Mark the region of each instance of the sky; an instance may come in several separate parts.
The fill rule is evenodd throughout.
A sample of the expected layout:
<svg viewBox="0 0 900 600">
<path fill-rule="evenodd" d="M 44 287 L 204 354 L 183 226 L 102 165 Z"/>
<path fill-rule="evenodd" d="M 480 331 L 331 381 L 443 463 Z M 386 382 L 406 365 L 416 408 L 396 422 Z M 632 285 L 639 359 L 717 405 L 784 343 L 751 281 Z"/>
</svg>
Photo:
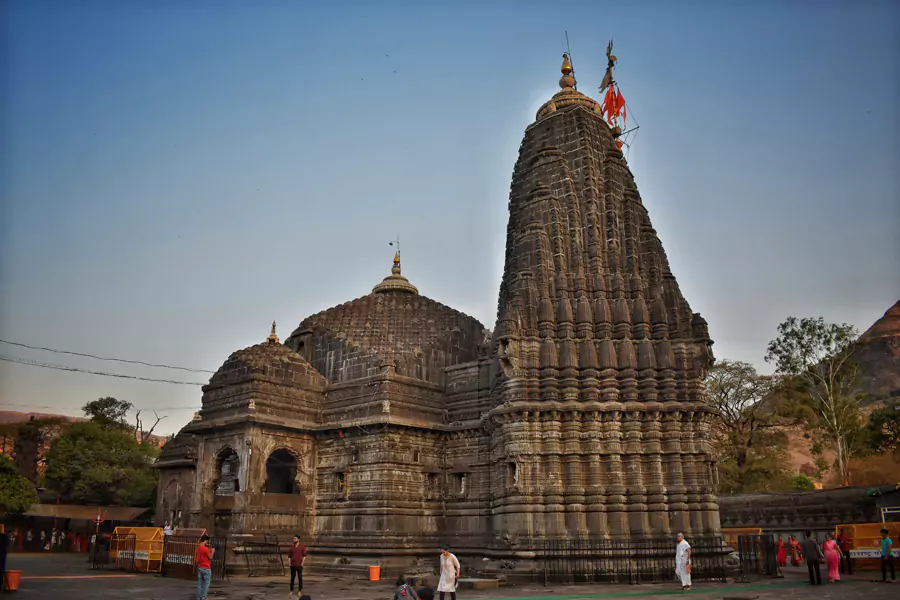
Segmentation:
<svg viewBox="0 0 900 600">
<path fill-rule="evenodd" d="M 614 37 L 618 80 L 638 129 L 628 162 L 685 297 L 709 322 L 716 357 L 748 361 L 766 373 L 765 348 L 787 316 L 819 316 L 866 330 L 900 295 L 900 3 L 885 1 L 733 2 L 417 2 L 3 1 L 2 104 L 0 108 L 0 339 L 40 347 L 214 371 L 233 351 L 264 340 L 274 319 L 283 340 L 305 316 L 365 294 L 390 271 L 393 237 L 402 239 L 403 271 L 423 294 L 493 325 L 503 263 L 510 178 L 522 137 L 540 105 L 555 93 L 567 31 L 580 91 L 597 96 L 607 40 Z M 175 432 L 200 408 L 201 388 L 56 370 L 2 361 L 0 365 L 0 409 L 78 414 L 85 401 L 113 395 L 164 417 L 157 431 Z M 0 356 L 140 377 L 204 383 L 210 374 L 96 360 L 0 343 Z"/>
</svg>

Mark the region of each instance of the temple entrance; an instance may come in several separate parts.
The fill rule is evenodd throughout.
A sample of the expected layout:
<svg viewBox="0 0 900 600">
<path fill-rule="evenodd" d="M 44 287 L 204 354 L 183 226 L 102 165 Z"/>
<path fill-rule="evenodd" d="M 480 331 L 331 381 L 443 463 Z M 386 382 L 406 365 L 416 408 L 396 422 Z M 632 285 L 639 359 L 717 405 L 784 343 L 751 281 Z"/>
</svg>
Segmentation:
<svg viewBox="0 0 900 600">
<path fill-rule="evenodd" d="M 282 448 L 275 451 L 270 455 L 266 462 L 266 483 L 264 489 L 265 493 L 276 494 L 294 494 L 300 492 L 297 488 L 296 479 L 298 467 L 297 459 L 287 450 Z"/>
</svg>

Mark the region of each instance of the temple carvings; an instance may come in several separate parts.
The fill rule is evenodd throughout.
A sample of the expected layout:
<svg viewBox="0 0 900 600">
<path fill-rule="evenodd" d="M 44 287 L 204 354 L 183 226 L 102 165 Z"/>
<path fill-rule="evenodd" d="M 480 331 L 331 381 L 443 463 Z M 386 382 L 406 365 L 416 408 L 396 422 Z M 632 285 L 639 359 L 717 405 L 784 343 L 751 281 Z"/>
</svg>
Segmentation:
<svg viewBox="0 0 900 600">
<path fill-rule="evenodd" d="M 273 533 L 304 536 L 313 550 L 313 567 L 349 569 L 375 563 L 404 568 L 433 555 L 438 543 L 449 543 L 459 557 L 489 557 L 507 569 L 527 568 L 528 555 L 548 537 L 639 538 L 661 535 L 719 533 L 709 433 L 712 415 L 704 399 L 703 376 L 713 361 L 707 326 L 682 295 L 616 139 L 597 102 L 574 89 L 574 78 L 564 70 L 560 91 L 538 110 L 536 121 L 526 129 L 511 183 L 505 264 L 495 329 L 490 333 L 478 321 L 426 297 L 402 275 L 398 252 L 390 275 L 365 296 L 308 317 L 281 344 L 273 328 L 268 340 L 232 354 L 203 389 L 203 409 L 164 449 L 159 460 L 158 518 L 227 535 Z"/>
</svg>

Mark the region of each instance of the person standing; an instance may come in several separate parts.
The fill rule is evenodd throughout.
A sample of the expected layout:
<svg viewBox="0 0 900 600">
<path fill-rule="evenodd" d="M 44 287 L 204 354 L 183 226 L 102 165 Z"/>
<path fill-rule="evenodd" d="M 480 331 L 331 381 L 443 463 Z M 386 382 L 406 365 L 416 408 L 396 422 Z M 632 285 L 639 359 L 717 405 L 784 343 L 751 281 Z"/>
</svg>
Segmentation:
<svg viewBox="0 0 900 600">
<path fill-rule="evenodd" d="M 826 536 L 826 540 L 823 546 L 828 572 L 828 578 L 830 584 L 840 580 L 840 565 L 841 553 L 838 545 L 834 538 L 834 534 L 829 532 Z"/>
<path fill-rule="evenodd" d="M 299 598 L 302 594 L 303 582 L 303 567 L 307 553 L 307 547 L 301 543 L 299 536 L 293 536 L 293 542 L 288 552 L 290 568 L 290 595 L 293 595 L 295 576 L 296 576 L 298 588 L 297 595 Z"/>
<path fill-rule="evenodd" d="M 790 547 L 791 561 L 792 566 L 800 566 L 800 547 L 799 542 L 795 536 L 791 535 L 789 538 Z"/>
<path fill-rule="evenodd" d="M 805 538 L 802 543 L 802 550 L 808 567 L 810 582 L 811 585 L 821 585 L 820 561 L 823 557 L 821 549 L 809 530 L 805 534 Z"/>
<path fill-rule="evenodd" d="M 684 533 L 677 533 L 677 540 L 675 562 L 675 571 L 681 582 L 683 590 L 690 590 L 692 585 L 691 580 L 691 546 L 684 538 Z"/>
<path fill-rule="evenodd" d="M 445 600 L 445 593 L 450 593 L 450 600 L 456 600 L 456 592 L 460 571 L 460 565 L 456 556 L 450 552 L 448 545 L 442 545 L 440 563 L 441 567 L 440 572 L 440 577 L 437 589 L 439 593 L 439 600 Z"/>
<path fill-rule="evenodd" d="M 197 600 L 206 600 L 211 579 L 211 561 L 214 555 L 215 549 L 209 547 L 209 535 L 203 534 L 198 545 L 195 558 L 198 584 L 197 585 Z"/>
<path fill-rule="evenodd" d="M 853 539 L 851 535 L 846 533 L 845 529 L 841 528 L 837 541 L 840 549 L 843 556 L 841 562 L 840 569 L 842 573 L 846 570 L 847 574 L 852 575 L 853 573 L 851 558 L 850 553 L 852 549 Z"/>
<path fill-rule="evenodd" d="M 168 522 L 165 522 L 163 530 L 164 537 L 167 537 L 172 535 L 173 534 L 173 530 L 171 526 Z"/>
<path fill-rule="evenodd" d="M 889 567 L 891 577 L 891 581 L 895 580 L 895 574 L 892 551 L 893 540 L 888 536 L 889 532 L 886 528 L 881 530 L 882 539 L 881 546 L 881 560 L 882 580 L 886 582 L 887 580 L 887 571 Z"/>
<path fill-rule="evenodd" d="M 777 546 L 777 551 L 776 560 L 779 567 L 785 567 L 787 558 L 786 546 L 782 536 L 779 536 L 776 546 Z"/>
</svg>

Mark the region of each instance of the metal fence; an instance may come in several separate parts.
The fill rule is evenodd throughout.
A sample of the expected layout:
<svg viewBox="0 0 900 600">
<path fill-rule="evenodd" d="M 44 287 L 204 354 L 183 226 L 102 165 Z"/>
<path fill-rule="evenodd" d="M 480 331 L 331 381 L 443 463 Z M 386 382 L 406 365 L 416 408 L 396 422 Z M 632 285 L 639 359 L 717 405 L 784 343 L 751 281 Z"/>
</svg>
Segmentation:
<svg viewBox="0 0 900 600">
<path fill-rule="evenodd" d="M 736 550 L 740 558 L 740 570 L 742 579 L 752 576 L 766 576 L 773 577 L 784 576 L 777 565 L 777 547 L 773 534 L 762 534 L 760 535 L 738 535 Z"/>
<path fill-rule="evenodd" d="M 266 534 L 263 541 L 247 541 L 242 544 L 241 550 L 245 558 L 249 576 L 272 575 L 285 575 L 284 554 L 280 548 L 277 536 Z"/>
<path fill-rule="evenodd" d="M 113 534 L 109 536 L 99 536 L 91 548 L 89 554 L 91 569 L 112 569 L 130 571 L 135 571 L 135 558 L 136 536 L 132 534 Z"/>
<path fill-rule="evenodd" d="M 177 536 L 171 535 L 164 538 L 161 575 L 165 576 L 191 579 L 196 576 L 196 551 L 199 541 L 196 536 Z M 227 539 L 223 537 L 209 538 L 209 545 L 213 552 L 211 563 L 211 572 L 212 580 L 217 581 L 227 579 L 226 571 Z"/>
<path fill-rule="evenodd" d="M 629 539 L 549 539 L 544 541 L 543 546 L 537 557 L 536 579 L 545 583 L 655 583 L 675 580 L 675 542 L 672 537 L 633 540 Z M 692 578 L 696 580 L 724 580 L 726 576 L 726 547 L 722 538 L 718 536 L 690 538 Z"/>
</svg>

